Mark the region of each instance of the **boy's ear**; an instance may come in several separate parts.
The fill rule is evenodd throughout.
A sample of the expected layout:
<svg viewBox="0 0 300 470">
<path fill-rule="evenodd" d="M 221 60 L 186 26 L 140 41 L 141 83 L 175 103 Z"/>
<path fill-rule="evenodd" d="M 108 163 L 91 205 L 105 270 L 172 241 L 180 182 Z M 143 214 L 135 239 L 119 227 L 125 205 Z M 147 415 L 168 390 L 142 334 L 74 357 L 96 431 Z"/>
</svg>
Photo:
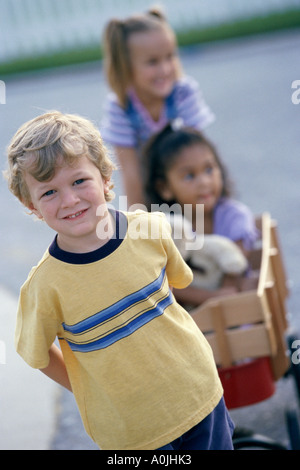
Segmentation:
<svg viewBox="0 0 300 470">
<path fill-rule="evenodd" d="M 156 191 L 157 191 L 163 200 L 169 201 L 174 199 L 173 191 L 170 189 L 168 184 L 164 180 L 160 179 L 155 183 Z"/>
<path fill-rule="evenodd" d="M 104 194 L 108 194 L 110 190 L 110 179 L 106 179 L 108 180 L 103 180 L 104 186 Z"/>
<path fill-rule="evenodd" d="M 35 208 L 32 202 L 25 204 L 28 209 L 35 215 L 40 219 L 43 219 L 43 217 L 41 213 Z"/>
</svg>

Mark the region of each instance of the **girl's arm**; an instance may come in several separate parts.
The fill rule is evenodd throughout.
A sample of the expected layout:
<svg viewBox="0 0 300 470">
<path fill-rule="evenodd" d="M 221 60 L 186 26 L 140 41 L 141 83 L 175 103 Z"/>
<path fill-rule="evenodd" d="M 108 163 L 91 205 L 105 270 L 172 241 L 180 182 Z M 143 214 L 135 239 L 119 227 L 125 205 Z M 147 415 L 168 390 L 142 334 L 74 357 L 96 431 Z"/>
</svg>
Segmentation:
<svg viewBox="0 0 300 470">
<path fill-rule="evenodd" d="M 43 373 L 56 382 L 67 389 L 72 392 L 72 388 L 69 379 L 61 350 L 53 343 L 49 351 L 50 360 L 48 365 L 45 369 L 40 369 Z"/>
<path fill-rule="evenodd" d="M 135 149 L 130 147 L 120 147 L 116 146 L 115 150 L 121 169 L 120 167 L 123 176 L 124 190 L 127 196 L 128 208 L 134 204 L 143 204 L 144 200 L 143 191 L 141 171 L 141 164 L 137 153 Z"/>
</svg>

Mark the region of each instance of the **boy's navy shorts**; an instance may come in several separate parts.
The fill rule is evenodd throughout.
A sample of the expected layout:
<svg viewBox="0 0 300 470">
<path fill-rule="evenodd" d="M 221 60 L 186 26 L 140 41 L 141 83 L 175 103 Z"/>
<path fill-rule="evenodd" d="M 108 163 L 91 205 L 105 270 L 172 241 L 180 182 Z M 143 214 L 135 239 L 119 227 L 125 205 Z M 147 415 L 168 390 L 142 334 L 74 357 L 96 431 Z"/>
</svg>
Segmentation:
<svg viewBox="0 0 300 470">
<path fill-rule="evenodd" d="M 233 450 L 232 437 L 234 426 L 225 405 L 224 398 L 223 397 L 214 410 L 201 422 L 172 442 L 156 450 Z"/>
</svg>

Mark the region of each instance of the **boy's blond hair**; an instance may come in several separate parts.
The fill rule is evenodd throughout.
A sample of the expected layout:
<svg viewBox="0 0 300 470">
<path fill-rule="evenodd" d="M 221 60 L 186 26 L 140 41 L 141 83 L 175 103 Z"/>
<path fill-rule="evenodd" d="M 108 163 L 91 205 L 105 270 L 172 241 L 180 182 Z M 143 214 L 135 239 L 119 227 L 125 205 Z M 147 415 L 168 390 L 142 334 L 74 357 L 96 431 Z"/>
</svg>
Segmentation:
<svg viewBox="0 0 300 470">
<path fill-rule="evenodd" d="M 27 208 L 31 202 L 30 193 L 25 181 L 24 172 L 28 172 L 39 181 L 48 181 L 53 177 L 58 164 L 65 163 L 71 165 L 80 157 L 85 156 L 89 158 L 99 170 L 105 181 L 110 179 L 115 166 L 109 157 L 99 132 L 92 122 L 80 116 L 69 114 L 64 114 L 58 111 L 50 111 L 29 121 L 22 125 L 11 141 L 7 150 L 9 167 L 5 174 L 11 191 Z M 104 196 L 109 202 L 114 196 L 112 190 L 113 184 L 111 183 L 109 192 Z"/>
<path fill-rule="evenodd" d="M 105 69 L 108 83 L 117 96 L 120 104 L 125 109 L 127 105 L 127 93 L 131 83 L 132 77 L 130 52 L 128 45 L 129 38 L 136 33 L 140 33 L 164 30 L 173 35 L 176 44 L 176 37 L 174 32 L 165 17 L 162 11 L 158 8 L 151 8 L 148 12 L 140 14 L 134 15 L 124 20 L 114 19 L 110 20 L 105 29 L 103 40 L 103 44 L 105 56 Z M 182 73 L 179 58 L 177 61 L 176 78 L 179 78 Z"/>
</svg>

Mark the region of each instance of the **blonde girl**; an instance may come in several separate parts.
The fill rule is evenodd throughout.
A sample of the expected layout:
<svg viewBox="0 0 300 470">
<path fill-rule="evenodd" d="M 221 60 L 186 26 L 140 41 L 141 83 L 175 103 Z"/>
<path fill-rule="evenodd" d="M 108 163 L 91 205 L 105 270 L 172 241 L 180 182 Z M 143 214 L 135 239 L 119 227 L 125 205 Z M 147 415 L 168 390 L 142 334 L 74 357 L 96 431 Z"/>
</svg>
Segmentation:
<svg viewBox="0 0 300 470">
<path fill-rule="evenodd" d="M 202 130 L 214 120 L 213 114 L 203 99 L 197 83 L 192 78 L 183 75 L 180 62 L 178 56 L 176 38 L 174 33 L 164 16 L 159 10 L 151 10 L 146 13 L 130 17 L 124 21 L 115 19 L 111 20 L 106 27 L 104 38 L 105 62 L 107 79 L 112 91 L 108 97 L 105 108 L 105 115 L 101 131 L 104 140 L 113 146 L 117 155 L 123 174 L 124 188 L 128 198 L 128 205 L 144 202 L 142 187 L 142 167 L 140 159 L 140 149 L 142 145 L 150 136 L 159 131 L 171 120 L 180 117 L 186 125 Z"/>
</svg>

